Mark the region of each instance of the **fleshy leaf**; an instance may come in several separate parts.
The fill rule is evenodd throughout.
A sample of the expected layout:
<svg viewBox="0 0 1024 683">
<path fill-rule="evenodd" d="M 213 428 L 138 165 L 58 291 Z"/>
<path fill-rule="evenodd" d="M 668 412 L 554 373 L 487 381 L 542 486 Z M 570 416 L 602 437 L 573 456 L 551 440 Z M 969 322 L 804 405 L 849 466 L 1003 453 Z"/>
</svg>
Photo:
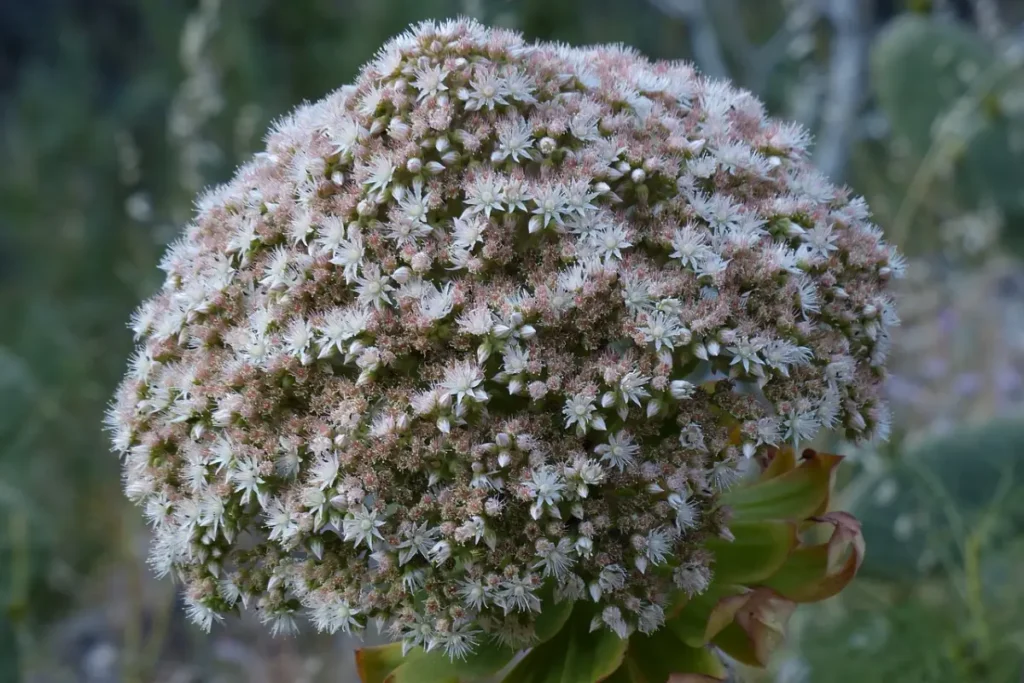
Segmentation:
<svg viewBox="0 0 1024 683">
<path fill-rule="evenodd" d="M 779 570 L 762 584 L 784 597 L 795 602 L 816 602 L 836 595 L 853 580 L 864 559 L 865 545 L 858 520 L 848 513 L 836 511 L 819 517 L 811 518 L 814 522 L 832 524 L 835 528 L 827 543 L 796 549 Z"/>
<path fill-rule="evenodd" d="M 766 467 L 759 477 L 758 481 L 766 481 L 774 478 L 792 470 L 797 467 L 797 462 L 794 450 L 789 447 L 778 449 L 773 448 L 769 452 L 770 458 Z"/>
<path fill-rule="evenodd" d="M 714 554 L 714 575 L 716 581 L 725 584 L 749 584 L 759 582 L 769 578 L 781 567 L 798 543 L 796 524 L 790 522 L 773 520 L 771 521 L 747 522 L 740 521 L 730 524 L 729 529 L 735 539 L 731 541 L 719 538 L 709 540 L 704 546 Z"/>
<path fill-rule="evenodd" d="M 565 625 L 553 638 L 534 647 L 512 670 L 504 679 L 502 683 L 595 683 L 607 679 L 621 665 L 628 643 L 613 633 L 603 628 L 590 632 L 591 611 L 587 606 L 577 603 Z"/>
<path fill-rule="evenodd" d="M 740 586 L 725 585 L 714 583 L 703 593 L 692 598 L 677 615 L 666 622 L 666 627 L 672 631 L 678 639 L 693 647 L 704 646 L 731 622 L 736 612 L 745 602 L 748 589 Z"/>
<path fill-rule="evenodd" d="M 824 598 L 818 596 L 818 586 L 828 575 L 828 543 L 824 543 L 796 549 L 774 576 L 762 582 L 763 585 L 776 591 L 790 599 L 802 602 L 813 602 Z"/>
<path fill-rule="evenodd" d="M 681 590 L 676 590 L 671 593 L 668 603 L 665 609 L 666 619 L 671 619 L 679 614 L 691 601 L 691 597 L 685 592 Z"/>
<path fill-rule="evenodd" d="M 621 666 L 607 679 L 605 683 L 663 683 L 667 681 L 719 681 L 724 679 L 725 669 L 716 655 L 707 647 L 691 647 L 680 644 L 670 631 L 662 629 L 649 636 L 637 633 L 632 636 Z"/>
<path fill-rule="evenodd" d="M 685 683 L 689 681 L 722 681 L 726 679 L 727 673 L 724 665 L 716 654 L 709 647 L 699 648 L 680 648 L 678 652 L 679 666 L 684 671 L 673 673 L 669 678 L 669 683 Z"/>
<path fill-rule="evenodd" d="M 516 653 L 512 650 L 490 643 L 478 644 L 472 654 L 463 659 L 452 660 L 442 652 L 434 651 L 428 653 L 418 649 L 409 652 L 401 665 L 394 669 L 384 683 L 464 683 L 484 679 L 498 672 L 510 662 Z"/>
<path fill-rule="evenodd" d="M 624 658 L 623 663 L 610 675 L 601 682 L 604 683 L 633 683 L 644 680 L 641 676 L 641 672 L 635 672 L 629 669 L 629 662 L 628 658 Z"/>
<path fill-rule="evenodd" d="M 772 654 L 784 641 L 786 623 L 796 607 L 795 603 L 782 597 L 767 589 L 757 589 L 749 595 L 745 604 L 736 612 L 734 621 L 719 633 L 714 640 L 714 644 L 735 659 L 750 666 L 763 667 L 767 665 Z"/>
<path fill-rule="evenodd" d="M 481 644 L 465 659 L 450 660 L 447 655 L 436 651 L 428 653 L 419 648 L 414 648 L 403 657 L 400 642 L 386 645 L 362 648 L 356 651 L 355 655 L 358 674 L 362 683 L 456 683 L 480 679 L 500 671 L 514 656 L 514 651 L 488 643 Z"/>
<path fill-rule="evenodd" d="M 796 468 L 768 479 L 758 481 L 750 485 L 737 487 L 722 495 L 722 503 L 730 507 L 734 521 L 756 521 L 772 519 L 802 521 L 807 518 L 824 512 L 828 504 L 835 470 L 842 458 L 836 455 L 824 454 L 809 449 L 804 452 L 799 464 Z"/>
<path fill-rule="evenodd" d="M 556 603 L 550 591 L 546 596 L 542 598 L 542 609 L 535 622 L 535 632 L 538 644 L 551 639 L 563 628 L 573 610 L 574 601 L 566 600 Z"/>
<path fill-rule="evenodd" d="M 355 651 L 355 659 L 358 675 L 362 683 L 383 683 L 389 674 L 406 661 L 402 654 L 402 647 L 400 643 L 391 643 L 384 645 L 360 648 Z"/>
</svg>

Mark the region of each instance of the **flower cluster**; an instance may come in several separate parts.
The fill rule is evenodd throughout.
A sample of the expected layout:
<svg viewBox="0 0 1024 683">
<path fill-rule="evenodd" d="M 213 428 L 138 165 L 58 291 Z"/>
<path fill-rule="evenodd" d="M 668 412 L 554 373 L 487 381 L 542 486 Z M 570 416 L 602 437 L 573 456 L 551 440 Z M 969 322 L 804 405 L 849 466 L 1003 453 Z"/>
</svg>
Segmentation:
<svg viewBox="0 0 1024 683">
<path fill-rule="evenodd" d="M 884 286 L 904 265 L 869 221 L 867 206 L 808 166 L 805 131 L 770 119 L 753 95 L 699 75 L 686 63 L 650 62 L 626 48 L 526 44 L 518 34 L 463 21 L 423 24 L 391 41 L 350 85 L 278 122 L 268 137 L 266 150 L 198 202 L 197 217 L 162 260 L 167 283 L 131 320 L 139 345 L 107 418 L 115 447 L 123 456 L 127 495 L 142 505 L 155 533 L 151 565 L 181 578 L 192 617 L 206 627 L 240 605 L 255 608 L 277 633 L 293 631 L 301 612 L 324 631 L 358 631 L 372 621 L 406 644 L 463 656 L 486 638 L 525 647 L 543 601 L 582 600 L 597 602 L 594 623 L 622 635 L 658 629 L 673 591 L 702 592 L 715 568 L 704 542 L 730 532 L 717 495 L 736 481 L 746 459 L 775 445 L 804 443 L 826 428 L 856 439 L 884 437 L 889 419 L 879 391 L 894 313 Z"/>
</svg>

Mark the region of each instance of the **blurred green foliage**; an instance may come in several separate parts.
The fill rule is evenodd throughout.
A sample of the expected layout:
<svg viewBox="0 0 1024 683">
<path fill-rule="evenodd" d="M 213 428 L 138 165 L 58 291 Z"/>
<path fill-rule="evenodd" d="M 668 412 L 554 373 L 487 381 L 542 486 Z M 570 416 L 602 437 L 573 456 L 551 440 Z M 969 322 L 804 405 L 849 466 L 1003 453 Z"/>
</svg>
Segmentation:
<svg viewBox="0 0 1024 683">
<path fill-rule="evenodd" d="M 868 594 L 863 587 L 851 589 L 850 609 L 832 617 L 819 616 L 814 632 L 802 642 L 808 665 L 819 674 L 811 679 L 839 683 L 882 681 L 889 683 L 956 683 L 975 681 L 1014 683 L 1019 680 L 1021 659 L 1020 643 L 994 627 L 1009 629 L 1021 627 L 1019 617 L 1007 623 L 1019 608 L 998 600 L 1019 600 L 1023 597 L 1018 586 L 1003 585 L 1003 596 L 989 595 L 985 607 L 991 632 L 978 633 L 970 610 L 959 604 L 952 604 L 933 588 L 912 593 L 891 595 Z"/>
<path fill-rule="evenodd" d="M 140 565 L 138 513 L 121 500 L 119 468 L 98 425 L 132 345 L 125 323 L 134 307 L 161 283 L 156 264 L 164 245 L 188 219 L 197 190 L 227 178 L 235 165 L 257 149 L 267 125 L 302 100 L 316 98 L 347 81 L 387 38 L 419 19 L 469 13 L 489 22 L 515 26 L 530 37 L 578 42 L 625 42 L 656 58 L 692 58 L 690 25 L 642 0 L 219 0 L 106 2 L 94 2 L 95 18 L 48 12 L 50 46 L 20 68 L 10 88 L 0 94 L 0 350 L 0 681 L 17 680 L 18 659 L 39 661 L 54 623 L 96 601 L 86 589 L 112 568 Z M 810 668 L 805 681 L 1011 681 L 1024 669 L 1024 597 L 1020 585 L 1024 425 L 1001 421 L 902 449 L 876 467 L 857 467 L 849 487 L 866 491 L 856 506 L 869 541 L 865 577 L 852 594 L 817 612 L 793 654 Z M 873 206 L 880 224 L 909 252 L 930 256 L 949 247 L 939 225 L 990 205 L 1001 215 L 1003 243 L 1016 245 L 1024 209 L 1024 100 L 1020 58 L 973 26 L 921 15 L 896 17 L 872 44 L 863 115 L 869 122 L 875 103 L 888 128 L 867 127 L 855 140 L 845 175 Z M 826 122 L 808 112 L 819 106 L 833 38 L 821 20 L 800 25 L 791 1 L 732 0 L 710 3 L 726 62 L 739 82 L 758 91 L 771 111 L 800 119 L 818 131 Z M 870 3 L 874 17 L 943 3 Z M 104 23 L 100 18 L 108 3 L 122 20 Z"/>
<path fill-rule="evenodd" d="M 1020 169 L 1024 167 L 1024 54 L 1017 46 L 1011 54 L 1001 54 L 998 47 L 963 25 L 910 14 L 892 21 L 875 41 L 871 58 L 872 75 L 879 104 L 892 128 L 893 144 L 906 146 L 917 174 L 948 170 L 958 197 L 968 208 L 994 204 L 1007 213 L 1018 215 L 1024 210 L 1024 190 L 1020 183 Z M 915 240 L 928 245 L 927 235 Z"/>
<path fill-rule="evenodd" d="M 926 440 L 903 452 L 887 467 L 869 478 L 869 484 L 853 508 L 861 522 L 870 547 L 858 583 L 833 610 L 833 615 L 822 615 L 801 645 L 812 669 L 822 672 L 835 657 L 843 656 L 845 674 L 828 680 L 878 680 L 906 682 L 1018 681 L 1024 656 L 1024 588 L 1018 578 L 1024 548 L 1024 448 L 1024 422 L 1002 419 Z"/>
<path fill-rule="evenodd" d="M 861 500 L 854 511 L 863 524 L 865 536 L 871 539 L 871 548 L 862 570 L 867 575 L 909 583 L 960 562 L 964 540 L 972 533 L 984 533 L 988 545 L 997 547 L 1019 536 L 1024 528 L 1024 499 L 1019 494 L 1024 488 L 1024 422 L 997 420 L 991 423 L 928 440 L 903 454 Z"/>
</svg>

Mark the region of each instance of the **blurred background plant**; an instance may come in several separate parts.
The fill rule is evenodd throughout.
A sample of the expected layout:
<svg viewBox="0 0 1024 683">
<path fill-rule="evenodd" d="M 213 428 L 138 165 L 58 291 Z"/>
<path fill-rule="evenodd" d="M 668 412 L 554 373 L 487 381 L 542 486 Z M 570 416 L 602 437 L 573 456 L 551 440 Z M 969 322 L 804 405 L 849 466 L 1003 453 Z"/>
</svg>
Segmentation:
<svg viewBox="0 0 1024 683">
<path fill-rule="evenodd" d="M 236 164 L 258 149 L 267 124 L 304 99 L 317 98 L 347 81 L 384 40 L 418 19 L 464 14 L 521 30 L 530 38 L 628 43 L 654 58 L 690 58 L 710 75 L 730 78 L 764 98 L 773 114 L 799 120 L 815 132 L 817 164 L 867 197 L 879 223 L 912 259 L 899 299 L 904 323 L 895 345 L 890 394 L 895 414 L 893 441 L 877 451 L 834 442 L 816 445 L 852 456 L 844 472 L 842 500 L 864 520 L 869 552 L 861 576 L 842 597 L 797 614 L 788 651 L 766 675 L 736 670 L 736 680 L 801 683 L 872 681 L 1024 681 L 1024 430 L 1024 7 L 1017 0 L 61 0 L 0 2 L 0 681 L 351 681 L 351 643 L 307 634 L 296 640 L 270 640 L 259 626 L 237 621 L 206 637 L 182 622 L 171 585 L 153 581 L 145 562 L 146 529 L 120 496 L 119 467 L 98 425 L 132 343 L 124 324 L 136 303 L 161 284 L 156 264 L 164 245 L 188 219 L 197 190 L 227 178 Z"/>
</svg>

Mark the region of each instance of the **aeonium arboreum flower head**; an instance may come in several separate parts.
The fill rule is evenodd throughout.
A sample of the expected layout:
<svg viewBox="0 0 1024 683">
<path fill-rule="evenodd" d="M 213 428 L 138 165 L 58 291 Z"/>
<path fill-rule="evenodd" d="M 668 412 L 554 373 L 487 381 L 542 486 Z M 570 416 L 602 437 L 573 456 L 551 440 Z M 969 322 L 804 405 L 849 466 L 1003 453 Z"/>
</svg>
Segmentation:
<svg viewBox="0 0 1024 683">
<path fill-rule="evenodd" d="M 621 638 L 656 633 L 688 597 L 714 589 L 717 574 L 753 585 L 724 562 L 749 534 L 775 533 L 741 522 L 744 497 L 729 499 L 747 464 L 797 450 L 825 429 L 856 439 L 884 438 L 889 418 L 879 393 L 894 311 L 884 287 L 903 262 L 870 222 L 865 204 L 809 167 L 803 131 L 768 118 L 756 98 L 680 63 L 650 62 L 627 48 L 527 44 L 518 34 L 461 20 L 422 24 L 388 43 L 352 84 L 276 123 L 264 151 L 199 200 L 197 216 L 163 258 L 166 284 L 132 319 L 139 348 L 108 416 L 115 446 L 123 454 L 127 494 L 143 506 L 154 530 L 152 565 L 183 580 L 191 613 L 205 628 L 237 605 L 254 608 L 276 632 L 292 632 L 304 613 L 320 630 L 358 632 L 375 621 L 403 645 L 463 658 L 495 642 L 514 649 L 535 645 L 551 628 L 542 615 L 574 602 L 587 607 L 582 629 Z M 778 472 L 831 472 L 831 462 L 812 457 Z M 824 498 L 777 516 L 822 514 Z M 770 603 L 758 596 L 751 613 Z"/>
</svg>

